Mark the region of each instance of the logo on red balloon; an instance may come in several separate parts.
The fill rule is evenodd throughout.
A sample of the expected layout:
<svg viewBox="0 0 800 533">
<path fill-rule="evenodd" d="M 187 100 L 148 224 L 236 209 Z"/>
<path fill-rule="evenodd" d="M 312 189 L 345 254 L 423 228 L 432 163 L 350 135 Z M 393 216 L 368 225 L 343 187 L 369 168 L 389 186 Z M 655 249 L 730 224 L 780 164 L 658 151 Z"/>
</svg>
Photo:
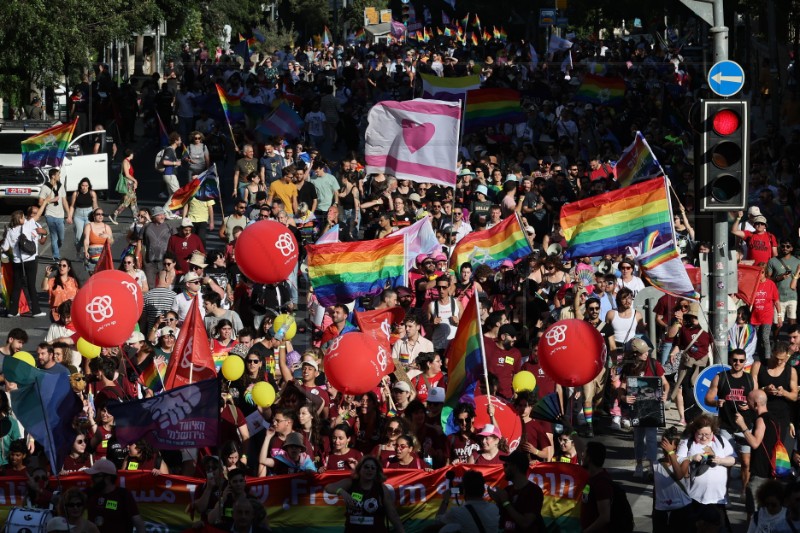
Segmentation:
<svg viewBox="0 0 800 533">
<path fill-rule="evenodd" d="M 335 352 L 338 350 L 342 337 L 340 336 L 339 336 L 330 341 L 328 345 L 328 353 Z"/>
<path fill-rule="evenodd" d="M 289 233 L 283 233 L 277 238 L 275 245 L 284 257 L 288 257 L 294 253 L 296 248 L 292 237 Z"/>
<path fill-rule="evenodd" d="M 567 325 L 555 325 L 545 334 L 545 338 L 549 346 L 551 347 L 563 342 L 566 338 Z"/>
<path fill-rule="evenodd" d="M 378 365 L 380 366 L 381 372 L 385 372 L 387 368 L 388 364 L 388 360 L 386 351 L 381 347 L 379 347 L 376 358 Z"/>
<path fill-rule="evenodd" d="M 94 322 L 99 323 L 112 317 L 114 312 L 111 306 L 112 302 L 111 298 L 108 296 L 95 296 L 89 303 L 86 308 L 86 311 Z"/>
</svg>

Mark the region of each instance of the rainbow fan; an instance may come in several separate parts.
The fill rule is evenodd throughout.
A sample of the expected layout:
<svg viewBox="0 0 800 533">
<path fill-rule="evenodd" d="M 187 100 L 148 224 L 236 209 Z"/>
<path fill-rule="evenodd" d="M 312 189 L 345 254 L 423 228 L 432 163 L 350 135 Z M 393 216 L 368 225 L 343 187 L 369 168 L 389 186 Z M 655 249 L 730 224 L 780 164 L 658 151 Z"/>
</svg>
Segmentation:
<svg viewBox="0 0 800 533">
<path fill-rule="evenodd" d="M 557 422 L 561 422 L 564 414 L 560 399 L 556 393 L 551 393 L 540 399 L 533 407 L 531 413 L 531 417 L 541 420 L 555 423 Z"/>
</svg>

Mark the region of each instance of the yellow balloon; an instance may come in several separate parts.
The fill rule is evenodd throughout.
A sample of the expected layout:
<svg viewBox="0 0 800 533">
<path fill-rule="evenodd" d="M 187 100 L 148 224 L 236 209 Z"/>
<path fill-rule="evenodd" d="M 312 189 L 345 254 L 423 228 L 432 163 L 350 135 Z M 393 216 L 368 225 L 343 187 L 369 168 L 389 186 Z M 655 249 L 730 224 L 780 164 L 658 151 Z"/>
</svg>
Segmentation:
<svg viewBox="0 0 800 533">
<path fill-rule="evenodd" d="M 276 337 L 280 340 L 290 340 L 295 337 L 297 330 L 297 326 L 294 317 L 288 314 L 280 314 L 275 319 L 273 323 L 273 329 L 276 333 Z"/>
<path fill-rule="evenodd" d="M 76 344 L 77 349 L 81 355 L 87 359 L 93 359 L 99 356 L 101 352 L 101 347 L 97 346 L 82 338 L 79 338 Z"/>
<path fill-rule="evenodd" d="M 244 374 L 244 362 L 242 358 L 237 355 L 230 355 L 222 362 L 222 373 L 226 380 L 233 381 L 237 380 Z"/>
<path fill-rule="evenodd" d="M 263 381 L 254 385 L 252 391 L 252 396 L 256 405 L 260 407 L 268 407 L 274 403 L 276 396 L 275 388 L 269 383 Z"/>
<path fill-rule="evenodd" d="M 25 362 L 34 367 L 36 367 L 36 362 L 32 354 L 24 351 L 19 351 L 14 354 L 13 357 L 20 360 Z"/>
<path fill-rule="evenodd" d="M 518 393 L 532 391 L 536 388 L 536 378 L 531 372 L 523 370 L 514 375 L 512 381 L 512 387 L 514 392 Z"/>
</svg>

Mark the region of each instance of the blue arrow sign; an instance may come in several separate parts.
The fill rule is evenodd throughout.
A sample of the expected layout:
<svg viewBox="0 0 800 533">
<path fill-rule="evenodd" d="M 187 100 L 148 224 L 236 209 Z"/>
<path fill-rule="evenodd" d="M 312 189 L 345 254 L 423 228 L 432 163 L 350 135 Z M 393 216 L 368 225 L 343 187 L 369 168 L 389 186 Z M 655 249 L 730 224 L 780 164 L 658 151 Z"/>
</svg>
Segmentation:
<svg viewBox="0 0 800 533">
<path fill-rule="evenodd" d="M 706 412 L 714 415 L 718 415 L 718 406 L 710 406 L 705 403 L 705 397 L 715 376 L 720 373 L 730 369 L 730 365 L 712 365 L 703 370 L 698 376 L 697 380 L 694 387 L 694 398 L 699 408 Z"/>
<path fill-rule="evenodd" d="M 729 97 L 734 95 L 742 89 L 745 81 L 745 74 L 743 69 L 738 63 L 729 60 L 725 60 L 716 63 L 710 69 L 708 73 L 707 80 L 709 87 L 716 95 L 723 97 Z"/>
</svg>

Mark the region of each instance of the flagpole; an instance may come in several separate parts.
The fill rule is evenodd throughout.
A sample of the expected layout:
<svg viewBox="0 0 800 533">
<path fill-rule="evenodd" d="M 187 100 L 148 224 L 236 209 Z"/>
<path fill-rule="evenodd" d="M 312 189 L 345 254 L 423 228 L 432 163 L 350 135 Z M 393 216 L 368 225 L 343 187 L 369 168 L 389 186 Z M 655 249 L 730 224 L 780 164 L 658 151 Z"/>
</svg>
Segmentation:
<svg viewBox="0 0 800 533">
<path fill-rule="evenodd" d="M 491 403 L 491 398 L 488 375 L 488 368 L 486 358 L 486 354 L 482 330 L 481 319 L 480 320 L 481 312 L 480 301 L 473 282 L 473 297 L 475 298 L 476 306 L 478 332 L 480 341 L 481 355 L 484 371 L 484 381 L 489 410 L 493 410 L 493 407 Z M 493 414 L 490 418 L 494 422 Z"/>
<path fill-rule="evenodd" d="M 409 276 L 408 267 L 408 247 L 407 245 L 408 235 L 403 233 L 403 286 L 408 287 L 408 274 Z"/>
<path fill-rule="evenodd" d="M 42 397 L 38 379 L 34 379 L 34 385 L 42 408 L 47 436 L 53 456 L 53 459 L 57 459 L 56 449 L 51 430 L 47 407 L 43 404 Z M 51 464 L 59 489 L 61 489 L 61 481 L 59 475 L 60 467 L 64 465 Z"/>
</svg>

